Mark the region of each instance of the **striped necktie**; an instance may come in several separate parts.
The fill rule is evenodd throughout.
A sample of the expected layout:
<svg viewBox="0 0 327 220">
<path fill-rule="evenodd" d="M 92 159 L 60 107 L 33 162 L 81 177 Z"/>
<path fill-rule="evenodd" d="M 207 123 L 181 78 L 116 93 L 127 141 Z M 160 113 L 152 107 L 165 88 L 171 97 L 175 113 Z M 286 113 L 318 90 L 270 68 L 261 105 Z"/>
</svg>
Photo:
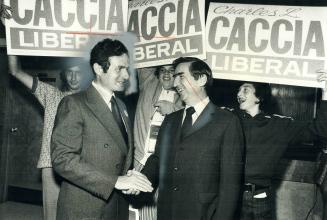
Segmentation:
<svg viewBox="0 0 327 220">
<path fill-rule="evenodd" d="M 128 137 L 124 123 L 121 116 L 121 112 L 118 105 L 116 100 L 114 96 L 112 96 L 111 101 L 111 107 L 112 113 L 116 122 L 117 122 L 119 128 L 126 144 L 128 144 Z"/>
</svg>

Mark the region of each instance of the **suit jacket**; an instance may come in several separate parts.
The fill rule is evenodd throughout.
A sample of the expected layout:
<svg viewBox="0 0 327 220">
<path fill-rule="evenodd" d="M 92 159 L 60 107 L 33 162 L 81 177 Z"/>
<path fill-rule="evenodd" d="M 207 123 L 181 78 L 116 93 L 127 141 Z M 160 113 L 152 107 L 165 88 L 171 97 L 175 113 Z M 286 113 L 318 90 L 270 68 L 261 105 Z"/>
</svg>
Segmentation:
<svg viewBox="0 0 327 220">
<path fill-rule="evenodd" d="M 239 198 L 243 167 L 242 157 L 243 153 L 243 139 L 242 132 L 239 120 L 234 114 L 221 109 L 210 103 L 209 103 L 197 119 L 188 135 L 180 141 L 181 126 L 183 114 L 183 109 L 168 115 L 165 119 L 160 129 L 157 142 L 156 151 L 148 160 L 142 172 L 145 174 L 154 185 L 159 185 L 158 209 L 158 220 L 177 220 L 186 219 L 190 220 L 211 219 L 223 220 L 234 219 Z"/>
<path fill-rule="evenodd" d="M 59 105 L 52 137 L 52 161 L 54 170 L 64 178 L 61 187 L 58 202 L 57 219 L 82 219 L 86 218 L 97 219 L 128 219 L 128 205 L 121 193 L 114 189 L 118 176 L 124 175 L 131 165 L 132 161 L 132 135 L 129 121 L 125 105 L 117 98 L 117 102 L 119 106 L 123 111 L 122 116 L 126 126 L 129 141 L 127 146 L 116 122 L 110 110 L 100 95 L 92 85 L 84 92 L 65 97 Z"/>
</svg>

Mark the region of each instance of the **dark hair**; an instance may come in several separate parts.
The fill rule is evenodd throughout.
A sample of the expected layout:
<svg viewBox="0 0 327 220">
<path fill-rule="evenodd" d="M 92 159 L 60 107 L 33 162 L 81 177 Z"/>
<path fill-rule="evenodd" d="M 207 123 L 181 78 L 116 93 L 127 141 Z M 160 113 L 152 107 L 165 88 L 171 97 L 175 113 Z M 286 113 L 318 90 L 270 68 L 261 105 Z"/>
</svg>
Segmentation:
<svg viewBox="0 0 327 220">
<path fill-rule="evenodd" d="M 200 78 L 201 76 L 206 75 L 207 79 L 207 81 L 205 85 L 205 89 L 208 91 L 213 83 L 212 72 L 210 68 L 207 63 L 202 60 L 198 58 L 192 57 L 180 57 L 173 61 L 173 66 L 175 70 L 177 66 L 182 63 L 186 63 L 190 62 L 191 63 L 189 69 L 189 70 L 191 74 L 196 80 Z"/>
<path fill-rule="evenodd" d="M 158 79 L 160 74 L 160 69 L 164 66 L 171 66 L 174 64 L 167 64 L 165 65 L 161 65 L 156 67 L 154 74 Z"/>
<path fill-rule="evenodd" d="M 61 89 L 63 91 L 68 91 L 69 89 L 68 82 L 67 84 L 66 71 L 69 69 L 64 69 L 62 70 L 61 70 L 60 74 L 60 78 L 62 83 L 61 86 L 62 84 Z"/>
<path fill-rule="evenodd" d="M 62 69 L 60 73 L 61 86 L 61 90 L 63 91 L 67 91 L 70 89 L 68 85 L 66 74 L 67 71 L 71 68 L 77 66 L 81 69 L 79 70 L 83 72 L 86 71 L 88 71 L 87 63 L 84 59 L 76 57 L 66 57 L 62 63 L 61 64 Z"/>
<path fill-rule="evenodd" d="M 265 110 L 265 109 L 269 103 L 271 98 L 271 89 L 270 84 L 266 83 L 250 82 L 245 82 L 242 84 L 247 83 L 253 85 L 255 91 L 254 95 L 259 99 L 259 107 L 261 110 Z"/>
<path fill-rule="evenodd" d="M 98 63 L 102 68 L 104 72 L 108 72 L 107 71 L 110 65 L 108 58 L 114 56 L 120 56 L 124 54 L 128 55 L 128 51 L 124 44 L 118 40 L 114 40 L 107 38 L 97 43 L 93 48 L 90 55 L 90 64 L 93 71 L 93 68 L 92 68 L 95 63 Z"/>
</svg>

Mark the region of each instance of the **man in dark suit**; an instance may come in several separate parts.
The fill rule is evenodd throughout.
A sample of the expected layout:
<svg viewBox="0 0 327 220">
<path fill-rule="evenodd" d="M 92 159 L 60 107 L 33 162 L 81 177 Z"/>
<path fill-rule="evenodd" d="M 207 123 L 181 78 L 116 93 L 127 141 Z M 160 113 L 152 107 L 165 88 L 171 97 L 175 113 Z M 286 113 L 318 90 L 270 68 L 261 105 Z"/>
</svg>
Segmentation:
<svg viewBox="0 0 327 220">
<path fill-rule="evenodd" d="M 63 177 L 58 203 L 57 219 L 128 219 L 128 204 L 121 193 L 130 189 L 147 192 L 152 191 L 151 183 L 142 174 L 132 171 L 126 174 L 131 165 L 133 152 L 131 127 L 125 105 L 113 93 L 117 91 L 123 91 L 125 82 L 129 77 L 128 69 L 129 65 L 128 51 L 124 45 L 118 40 L 105 39 L 97 44 L 91 51 L 90 61 L 95 77 L 91 85 L 85 92 L 65 97 L 59 105 L 52 137 L 52 161 L 55 171 Z"/>
<path fill-rule="evenodd" d="M 205 62 L 196 58 L 185 57 L 175 60 L 174 85 L 187 107 L 166 116 L 160 129 L 155 152 L 147 161 L 142 171 L 154 185 L 159 185 L 158 208 L 158 220 L 180 220 L 221 219 L 225 220 L 234 219 L 239 196 L 242 174 L 243 135 L 238 118 L 231 113 L 216 107 L 209 99 L 206 91 L 212 83 L 212 72 Z"/>
</svg>

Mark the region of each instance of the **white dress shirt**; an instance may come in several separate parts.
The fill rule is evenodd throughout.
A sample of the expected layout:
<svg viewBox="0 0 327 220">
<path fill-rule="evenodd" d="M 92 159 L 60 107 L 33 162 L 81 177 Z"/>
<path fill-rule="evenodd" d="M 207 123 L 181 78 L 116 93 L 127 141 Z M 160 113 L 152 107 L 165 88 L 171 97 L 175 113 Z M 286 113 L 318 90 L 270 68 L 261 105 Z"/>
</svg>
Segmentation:
<svg viewBox="0 0 327 220">
<path fill-rule="evenodd" d="M 99 85 L 93 81 L 92 80 L 92 84 L 99 93 L 100 95 L 103 99 L 109 108 L 111 112 L 111 101 L 110 103 L 112 96 L 114 96 L 114 93 L 110 91 L 106 90 Z"/>
<path fill-rule="evenodd" d="M 207 97 L 199 102 L 195 105 L 193 107 L 194 107 L 195 111 L 192 115 L 192 125 L 193 125 L 200 115 L 209 102 L 210 101 L 208 95 Z M 182 122 L 183 124 L 186 114 L 186 109 L 193 106 L 191 106 L 187 105 L 186 106 L 183 114 L 183 118 Z"/>
<path fill-rule="evenodd" d="M 100 95 L 103 99 L 107 105 L 111 112 L 112 112 L 111 105 L 111 100 L 112 96 L 116 97 L 114 93 L 107 90 L 106 90 L 99 85 L 93 81 L 92 80 L 92 84 L 99 93 Z M 126 128 L 126 123 L 124 117 L 121 116 L 124 124 L 125 126 L 125 130 Z M 127 117 L 127 113 L 125 110 L 124 112 Z M 123 114 L 123 112 L 120 112 L 120 114 Z M 121 109 L 120 111 L 122 111 Z"/>
</svg>

